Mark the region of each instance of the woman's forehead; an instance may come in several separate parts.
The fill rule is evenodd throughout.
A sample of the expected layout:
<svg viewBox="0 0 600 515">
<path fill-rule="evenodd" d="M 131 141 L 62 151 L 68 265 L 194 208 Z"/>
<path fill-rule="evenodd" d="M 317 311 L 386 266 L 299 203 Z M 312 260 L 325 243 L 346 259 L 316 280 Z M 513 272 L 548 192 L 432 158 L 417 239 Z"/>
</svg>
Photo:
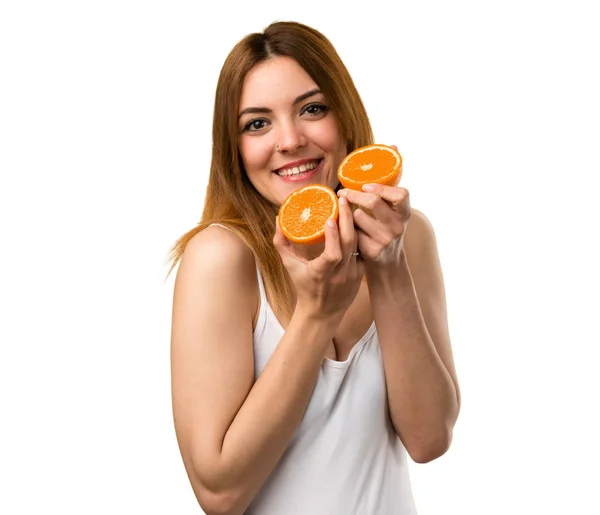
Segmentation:
<svg viewBox="0 0 600 515">
<path fill-rule="evenodd" d="M 318 88 L 317 84 L 296 61 L 288 57 L 273 57 L 254 66 L 247 74 L 243 84 L 240 102 L 240 111 L 250 107 L 260 107 L 283 103 L 293 103 L 295 99 L 307 92 Z"/>
</svg>

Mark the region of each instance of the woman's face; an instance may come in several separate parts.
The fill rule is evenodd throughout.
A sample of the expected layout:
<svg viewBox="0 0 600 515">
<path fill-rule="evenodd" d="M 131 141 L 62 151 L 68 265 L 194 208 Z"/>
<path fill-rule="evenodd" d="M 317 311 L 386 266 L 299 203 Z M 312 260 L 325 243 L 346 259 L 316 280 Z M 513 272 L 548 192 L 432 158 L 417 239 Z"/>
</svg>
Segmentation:
<svg viewBox="0 0 600 515">
<path fill-rule="evenodd" d="M 334 189 L 338 186 L 337 167 L 346 154 L 346 143 L 342 140 L 336 116 L 329 110 L 327 100 L 314 81 L 295 60 L 287 57 L 275 57 L 257 64 L 247 75 L 243 85 L 238 114 L 239 146 L 243 164 L 249 179 L 260 194 L 274 205 L 279 206 L 293 190 L 310 183 L 325 184 Z"/>
</svg>

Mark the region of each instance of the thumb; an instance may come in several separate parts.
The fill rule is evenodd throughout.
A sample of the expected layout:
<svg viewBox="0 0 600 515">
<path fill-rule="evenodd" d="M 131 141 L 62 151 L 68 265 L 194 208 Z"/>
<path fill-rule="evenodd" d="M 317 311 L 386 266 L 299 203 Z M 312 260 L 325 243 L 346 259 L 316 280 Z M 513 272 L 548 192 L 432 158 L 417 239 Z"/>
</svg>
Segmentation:
<svg viewBox="0 0 600 515">
<path fill-rule="evenodd" d="M 288 258 L 295 255 L 292 242 L 288 239 L 282 231 L 279 223 L 279 219 L 277 216 L 276 221 L 275 233 L 273 239 L 273 243 L 275 247 L 284 261 L 284 263 L 287 262 Z"/>
<path fill-rule="evenodd" d="M 275 232 L 273 239 L 273 243 L 277 249 L 282 249 L 290 246 L 290 242 L 286 237 L 281 230 L 279 223 L 279 217 L 276 217 L 276 221 Z"/>
<path fill-rule="evenodd" d="M 297 257 L 293 244 L 283 233 L 279 224 L 279 220 L 277 217 L 276 222 L 275 234 L 273 238 L 273 243 L 281 258 L 284 265 L 289 271 L 297 266 L 298 261 L 306 261 Z"/>
</svg>

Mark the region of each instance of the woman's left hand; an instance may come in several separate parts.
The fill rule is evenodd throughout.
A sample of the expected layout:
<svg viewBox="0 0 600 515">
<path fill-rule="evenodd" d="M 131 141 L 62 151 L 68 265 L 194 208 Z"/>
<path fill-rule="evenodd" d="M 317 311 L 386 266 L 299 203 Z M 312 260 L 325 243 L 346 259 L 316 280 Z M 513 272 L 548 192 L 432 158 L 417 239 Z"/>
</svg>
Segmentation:
<svg viewBox="0 0 600 515">
<path fill-rule="evenodd" d="M 382 268 L 392 264 L 398 264 L 401 258 L 404 234 L 411 215 L 409 192 L 405 188 L 386 186 L 378 184 L 371 184 L 363 186 L 363 191 L 347 189 L 339 190 L 338 195 L 346 197 L 351 204 L 356 204 L 371 211 L 372 217 L 361 208 L 354 210 L 354 220 L 358 235 L 358 250 L 367 268 Z"/>
</svg>

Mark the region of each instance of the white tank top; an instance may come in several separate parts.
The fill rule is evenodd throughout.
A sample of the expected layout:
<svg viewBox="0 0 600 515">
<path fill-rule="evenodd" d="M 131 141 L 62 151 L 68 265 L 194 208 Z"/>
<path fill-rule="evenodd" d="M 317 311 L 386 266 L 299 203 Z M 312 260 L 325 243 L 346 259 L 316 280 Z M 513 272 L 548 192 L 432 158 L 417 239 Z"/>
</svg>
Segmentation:
<svg viewBox="0 0 600 515">
<path fill-rule="evenodd" d="M 315 387 L 302 420 L 280 460 L 245 513 L 249 515 L 416 515 L 409 475 L 406 450 L 393 428 L 389 415 L 383 365 L 376 328 L 374 323 L 352 349 L 346 361 L 340 362 L 324 357 Z M 260 296 L 260 311 L 253 337 L 255 378 L 259 376 L 285 332 L 267 301 L 262 275 L 256 266 Z"/>
</svg>

